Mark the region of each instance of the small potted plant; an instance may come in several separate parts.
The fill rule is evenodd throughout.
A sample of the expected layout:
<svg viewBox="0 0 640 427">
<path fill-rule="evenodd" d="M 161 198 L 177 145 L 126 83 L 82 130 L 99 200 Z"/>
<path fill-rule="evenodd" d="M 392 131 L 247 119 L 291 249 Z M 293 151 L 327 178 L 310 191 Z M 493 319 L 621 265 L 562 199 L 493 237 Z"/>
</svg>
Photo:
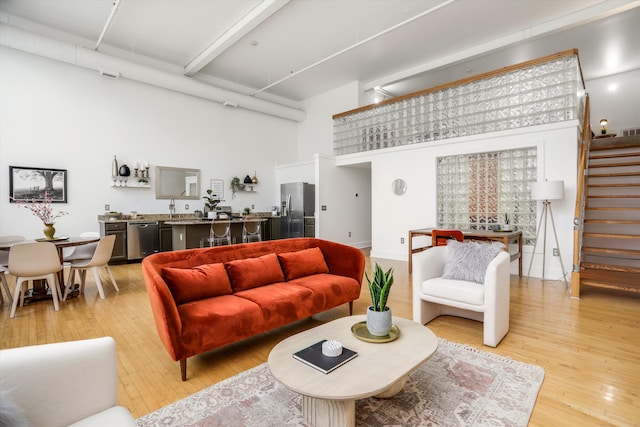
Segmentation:
<svg viewBox="0 0 640 427">
<path fill-rule="evenodd" d="M 249 207 L 245 207 L 244 210 L 244 216 L 248 216 L 250 214 L 251 210 Z"/>
<path fill-rule="evenodd" d="M 392 268 L 384 272 L 380 265 L 376 262 L 373 274 L 371 279 L 366 272 L 365 275 L 371 295 L 372 305 L 368 307 L 366 323 L 370 334 L 374 336 L 387 336 L 391 330 L 392 324 L 392 320 L 391 309 L 386 305 L 390 289 L 394 281 Z"/>
<path fill-rule="evenodd" d="M 221 201 L 217 195 L 213 193 L 211 189 L 209 189 L 205 192 L 207 192 L 207 196 L 203 196 L 203 199 L 205 199 L 205 210 L 207 213 L 207 217 L 212 218 L 212 214 L 208 214 L 214 212 L 216 207 Z"/>
</svg>

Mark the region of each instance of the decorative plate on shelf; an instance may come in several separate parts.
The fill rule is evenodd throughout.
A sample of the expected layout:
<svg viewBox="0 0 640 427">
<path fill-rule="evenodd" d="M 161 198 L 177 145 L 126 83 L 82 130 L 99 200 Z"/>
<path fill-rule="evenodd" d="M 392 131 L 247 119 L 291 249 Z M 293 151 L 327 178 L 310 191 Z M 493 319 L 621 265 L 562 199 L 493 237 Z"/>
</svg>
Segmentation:
<svg viewBox="0 0 640 427">
<path fill-rule="evenodd" d="M 51 242 L 68 240 L 70 238 L 68 237 L 54 237 L 53 239 L 41 238 L 34 239 L 38 242 Z"/>
<path fill-rule="evenodd" d="M 396 325 L 392 325 L 391 329 L 388 335 L 384 336 L 375 336 L 371 334 L 368 330 L 366 325 L 366 321 L 355 323 L 351 328 L 352 333 L 359 339 L 366 342 L 377 343 L 384 343 L 393 341 L 397 339 L 400 335 L 400 329 Z"/>
</svg>

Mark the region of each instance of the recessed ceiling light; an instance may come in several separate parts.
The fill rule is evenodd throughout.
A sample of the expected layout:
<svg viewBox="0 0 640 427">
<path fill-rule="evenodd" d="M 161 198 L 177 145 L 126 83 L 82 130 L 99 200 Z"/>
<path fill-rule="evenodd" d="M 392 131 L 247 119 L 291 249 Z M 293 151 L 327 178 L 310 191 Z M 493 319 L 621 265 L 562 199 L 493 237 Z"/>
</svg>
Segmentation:
<svg viewBox="0 0 640 427">
<path fill-rule="evenodd" d="M 253 39 L 250 43 L 251 46 L 257 46 L 259 44 L 258 41 L 254 40 Z"/>
<path fill-rule="evenodd" d="M 613 83 L 609 85 L 608 88 L 609 91 L 613 92 L 617 90 L 617 84 Z"/>
</svg>

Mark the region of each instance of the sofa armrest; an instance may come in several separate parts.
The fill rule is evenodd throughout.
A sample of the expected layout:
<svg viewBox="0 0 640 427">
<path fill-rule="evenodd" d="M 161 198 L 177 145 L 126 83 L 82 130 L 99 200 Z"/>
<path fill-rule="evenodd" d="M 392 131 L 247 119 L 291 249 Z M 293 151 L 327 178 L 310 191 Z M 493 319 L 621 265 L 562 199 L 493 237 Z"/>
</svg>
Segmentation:
<svg viewBox="0 0 640 427">
<path fill-rule="evenodd" d="M 153 316 L 158 334 L 173 360 L 178 360 L 182 357 L 177 354 L 176 349 L 181 348 L 182 323 L 175 300 L 161 274 L 162 265 L 154 262 L 156 258 L 152 255 L 143 259 L 142 264 L 143 274 Z"/>
<path fill-rule="evenodd" d="M 321 249 L 330 273 L 353 278 L 361 285 L 364 277 L 365 259 L 363 252 L 357 248 L 339 243 L 320 239 L 312 239 L 315 245 Z"/>
<path fill-rule="evenodd" d="M 9 400 L 18 405 L 26 417 L 29 425 L 40 426 L 65 426 L 116 406 L 118 386 L 116 348 L 114 338 L 108 337 L 7 349 L 0 351 L 0 389 Z"/>
</svg>

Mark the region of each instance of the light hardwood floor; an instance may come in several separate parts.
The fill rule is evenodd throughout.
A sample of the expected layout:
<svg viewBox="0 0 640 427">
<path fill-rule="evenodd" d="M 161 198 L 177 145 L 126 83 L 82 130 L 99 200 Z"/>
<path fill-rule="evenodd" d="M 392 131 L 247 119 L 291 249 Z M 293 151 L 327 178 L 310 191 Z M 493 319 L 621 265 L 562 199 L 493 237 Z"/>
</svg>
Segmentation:
<svg viewBox="0 0 640 427">
<path fill-rule="evenodd" d="M 545 368 L 545 378 L 531 418 L 530 426 L 595 426 L 599 425 L 640 426 L 640 295 L 600 289 L 584 289 L 581 300 L 571 299 L 563 282 L 518 279 L 511 276 L 511 315 L 510 332 L 496 349 L 482 345 L 482 325 L 478 322 L 447 316 L 437 318 L 428 325 L 438 336 Z M 0 348 L 7 348 L 112 335 L 117 342 L 120 404 L 129 408 L 136 418 L 240 372 L 265 362 L 271 348 L 282 339 L 330 319 L 348 315 L 347 305 L 222 349 L 188 359 L 188 381 L 181 382 L 178 363 L 171 360 L 157 337 L 139 264 L 112 266 L 121 291 L 117 293 L 109 284 L 105 284 L 106 300 L 100 300 L 92 278 L 87 284 L 86 294 L 61 304 L 60 312 L 55 312 L 50 301 L 35 303 L 18 308 L 15 319 L 8 319 L 9 307 L 6 301 L 0 312 Z M 410 277 L 405 262 L 378 260 L 384 268 L 395 267 L 395 282 L 389 302 L 395 316 L 412 318 Z M 370 298 L 365 283 L 361 296 L 354 306 L 354 314 L 364 314 Z"/>
</svg>

